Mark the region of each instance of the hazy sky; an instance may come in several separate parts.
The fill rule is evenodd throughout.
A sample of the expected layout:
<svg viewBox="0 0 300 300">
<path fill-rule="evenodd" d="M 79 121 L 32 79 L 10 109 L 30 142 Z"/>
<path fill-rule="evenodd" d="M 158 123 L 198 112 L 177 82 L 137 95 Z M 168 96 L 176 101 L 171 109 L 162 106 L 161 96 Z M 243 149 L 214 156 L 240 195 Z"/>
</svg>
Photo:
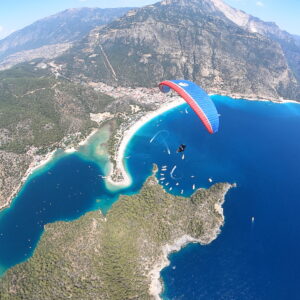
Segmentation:
<svg viewBox="0 0 300 300">
<path fill-rule="evenodd" d="M 43 0 L 0 0 L 0 39 L 14 31 L 22 28 L 32 23 L 37 20 L 58 12 L 68 8 L 88 6 L 86 7 L 99 7 L 103 8 L 108 7 L 141 6 L 157 2 L 152 0 Z M 236 8 L 241 9 L 250 14 L 258 17 L 265 21 L 274 21 L 283 29 L 287 30 L 291 33 L 300 35 L 300 0 L 225 0 L 225 2 Z"/>
</svg>

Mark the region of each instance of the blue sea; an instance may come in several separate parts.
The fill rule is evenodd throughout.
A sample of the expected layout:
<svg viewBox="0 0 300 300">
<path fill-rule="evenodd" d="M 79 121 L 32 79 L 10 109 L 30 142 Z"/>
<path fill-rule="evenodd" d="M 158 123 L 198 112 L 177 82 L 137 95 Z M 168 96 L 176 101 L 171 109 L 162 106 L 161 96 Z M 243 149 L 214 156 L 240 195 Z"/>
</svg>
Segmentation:
<svg viewBox="0 0 300 300">
<path fill-rule="evenodd" d="M 220 131 L 214 135 L 208 134 L 199 120 L 187 105 L 180 106 L 159 116 L 148 123 L 136 133 L 126 150 L 126 167 L 133 178 L 133 185 L 125 190 L 111 191 L 106 188 L 101 177 L 105 168 L 98 162 L 79 153 L 62 157 L 29 179 L 10 208 L 0 213 L 0 265 L 3 272 L 15 264 L 25 260 L 32 254 L 43 231 L 44 224 L 58 220 L 73 220 L 93 209 L 102 209 L 105 213 L 117 199 L 120 193 L 136 193 L 151 172 L 153 162 L 159 166 L 158 179 L 168 192 L 188 196 L 193 193 L 193 188 L 208 187 L 216 182 L 235 182 L 238 187 L 229 191 L 224 206 L 225 224 L 219 237 L 210 244 L 203 246 L 195 244 L 189 245 L 177 253 L 170 255 L 170 266 L 161 271 L 164 284 L 162 299 L 300 299 L 300 226 L 299 222 L 300 200 L 300 104 L 279 104 L 242 100 L 234 100 L 227 97 L 212 96 L 220 115 Z M 188 146 L 183 156 L 175 151 L 182 142 Z M 162 171 L 163 165 L 168 170 Z"/>
</svg>

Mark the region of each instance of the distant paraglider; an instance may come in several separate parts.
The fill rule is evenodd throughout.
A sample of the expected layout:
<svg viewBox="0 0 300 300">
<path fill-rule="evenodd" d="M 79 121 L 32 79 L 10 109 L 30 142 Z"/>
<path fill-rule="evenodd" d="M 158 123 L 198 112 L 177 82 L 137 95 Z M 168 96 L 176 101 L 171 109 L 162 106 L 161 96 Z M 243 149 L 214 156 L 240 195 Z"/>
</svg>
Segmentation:
<svg viewBox="0 0 300 300">
<path fill-rule="evenodd" d="M 167 93 L 172 89 L 178 93 L 190 106 L 202 121 L 208 132 L 212 134 L 217 132 L 219 127 L 219 115 L 214 104 L 210 98 L 204 90 L 193 82 L 185 80 L 168 80 L 160 83 L 159 87 L 162 92 Z"/>
<path fill-rule="evenodd" d="M 177 152 L 177 153 L 182 152 L 185 150 L 186 146 L 187 145 L 182 144 L 178 147 Z"/>
</svg>

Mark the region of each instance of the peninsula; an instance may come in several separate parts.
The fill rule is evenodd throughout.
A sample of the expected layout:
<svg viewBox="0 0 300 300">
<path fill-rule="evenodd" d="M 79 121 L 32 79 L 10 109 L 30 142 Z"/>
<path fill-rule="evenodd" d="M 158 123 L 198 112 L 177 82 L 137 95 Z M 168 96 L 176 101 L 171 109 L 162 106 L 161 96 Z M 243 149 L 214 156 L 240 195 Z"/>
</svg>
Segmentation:
<svg viewBox="0 0 300 300">
<path fill-rule="evenodd" d="M 186 244 L 191 242 L 207 244 L 216 238 L 224 221 L 222 206 L 226 193 L 233 185 L 226 183 L 220 183 L 213 186 L 209 189 L 199 189 L 189 198 L 174 196 L 165 192 L 153 174 L 145 183 L 139 194 L 128 196 L 122 195 L 105 217 L 100 211 L 91 212 L 73 222 L 59 222 L 47 225 L 43 236 L 33 257 L 26 262 L 11 268 L 0 281 L 1 299 L 56 299 L 60 298 L 87 299 L 160 299 L 159 295 L 162 291 L 162 286 L 160 280 L 160 271 L 169 264 L 167 256 L 170 252 L 177 251 Z"/>
</svg>

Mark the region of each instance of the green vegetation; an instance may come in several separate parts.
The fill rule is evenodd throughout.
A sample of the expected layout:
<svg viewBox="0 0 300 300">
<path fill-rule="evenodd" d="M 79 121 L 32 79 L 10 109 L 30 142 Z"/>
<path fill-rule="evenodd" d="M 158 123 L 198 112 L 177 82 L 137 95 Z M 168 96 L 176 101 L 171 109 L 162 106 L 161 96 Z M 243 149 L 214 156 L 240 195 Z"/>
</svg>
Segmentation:
<svg viewBox="0 0 300 300">
<path fill-rule="evenodd" d="M 51 72 L 49 68 L 43 69 L 43 64 L 39 65 L 39 60 L 28 64 L 21 64 L 8 70 L 0 72 L 0 206 L 7 204 L 11 199 L 12 192 L 18 188 L 24 175 L 32 162 L 42 160 L 44 155 L 60 147 L 64 148 L 75 145 L 90 133 L 92 128 L 99 127 L 97 123 L 90 120 L 90 113 L 100 113 L 104 111 L 109 111 L 111 105 L 116 99 L 96 91 L 89 86 L 71 82 L 60 77 L 56 78 Z"/>
<path fill-rule="evenodd" d="M 1 300 L 12 299 L 94 299 L 116 300 L 135 299 L 152 299 L 149 294 L 150 272 L 163 256 L 162 247 L 167 244 L 172 244 L 176 240 L 184 235 L 189 235 L 204 243 L 210 242 L 215 236 L 223 222 L 223 217 L 215 206 L 222 204 L 225 195 L 230 186 L 229 184 L 216 184 L 208 190 L 199 190 L 190 198 L 177 197 L 164 192 L 152 175 L 147 181 L 139 194 L 131 196 L 121 196 L 105 217 L 98 211 L 92 212 L 73 222 L 59 222 L 47 225 L 46 230 L 34 255 L 29 261 L 16 266 L 8 271 L 4 277 L 0 279 L 0 286 Z"/>
<path fill-rule="evenodd" d="M 77 133 L 85 135 L 89 132 L 91 128 L 97 126 L 90 118 L 89 113 L 95 113 L 102 112 L 114 99 L 106 95 L 94 91 L 93 89 L 86 86 L 71 83 L 63 79 L 57 79 L 45 70 L 38 69 L 25 64 L 0 73 L 0 150 L 8 151 L 18 153 L 24 153 L 32 146 L 43 149 L 60 142 L 65 136 Z"/>
</svg>

